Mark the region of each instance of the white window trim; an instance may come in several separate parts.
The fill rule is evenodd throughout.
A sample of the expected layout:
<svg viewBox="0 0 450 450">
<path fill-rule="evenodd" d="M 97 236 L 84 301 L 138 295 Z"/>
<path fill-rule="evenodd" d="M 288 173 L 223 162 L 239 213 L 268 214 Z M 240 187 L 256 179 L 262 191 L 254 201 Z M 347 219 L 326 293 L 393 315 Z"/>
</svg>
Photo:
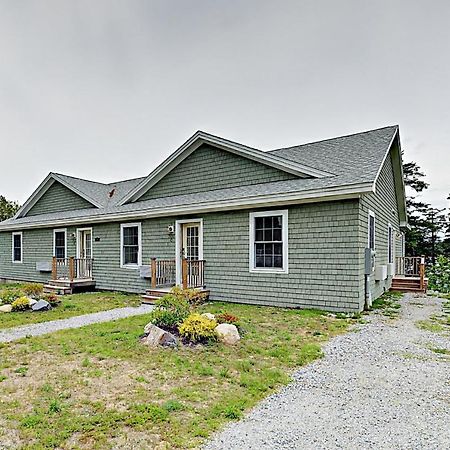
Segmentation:
<svg viewBox="0 0 450 450">
<path fill-rule="evenodd" d="M 13 232 L 12 235 L 12 263 L 17 264 L 22 264 L 23 262 L 23 232 Z M 14 238 L 15 236 L 19 236 L 21 237 L 20 241 L 21 245 L 21 257 L 20 261 L 14 259 Z"/>
<path fill-rule="evenodd" d="M 267 211 L 253 212 L 249 214 L 249 272 L 254 273 L 288 273 L 288 210 L 273 210 Z M 274 216 L 277 215 L 282 215 L 282 234 L 283 256 L 283 268 L 260 268 L 255 267 L 255 218 L 262 217 Z"/>
<path fill-rule="evenodd" d="M 368 236 L 367 234 L 368 240 L 367 239 L 368 244 L 368 248 L 370 248 L 370 217 L 373 217 L 374 219 L 374 246 L 373 251 L 377 250 L 376 249 L 376 217 L 374 212 L 370 210 L 368 210 Z"/>
<path fill-rule="evenodd" d="M 54 229 L 53 232 L 53 255 L 55 258 L 56 254 L 56 233 L 59 232 L 64 232 L 65 236 L 65 258 L 67 258 L 67 229 L 65 228 L 61 228 L 63 229 Z"/>
<path fill-rule="evenodd" d="M 138 269 L 142 264 L 142 232 L 141 223 L 125 223 L 120 225 L 120 267 L 128 269 Z M 124 264 L 123 240 L 123 230 L 130 227 L 138 227 L 138 264 Z"/>
</svg>

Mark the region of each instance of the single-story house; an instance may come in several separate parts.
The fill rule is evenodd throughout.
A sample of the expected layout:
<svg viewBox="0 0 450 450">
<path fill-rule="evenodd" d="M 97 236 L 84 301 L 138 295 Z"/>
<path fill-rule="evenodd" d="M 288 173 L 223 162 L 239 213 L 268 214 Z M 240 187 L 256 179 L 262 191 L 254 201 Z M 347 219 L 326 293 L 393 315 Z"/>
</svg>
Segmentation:
<svg viewBox="0 0 450 450">
<path fill-rule="evenodd" d="M 199 131 L 146 177 L 105 184 L 55 173 L 47 176 L 14 217 L 0 223 L 0 279 L 21 280 L 49 283 L 58 286 L 95 285 L 99 289 L 154 294 L 176 284 L 209 290 L 211 300 L 341 311 L 359 311 L 390 287 L 395 270 L 394 257 L 404 255 L 403 229 L 407 224 L 399 129 L 397 125 L 287 148 L 263 151 Z"/>
</svg>

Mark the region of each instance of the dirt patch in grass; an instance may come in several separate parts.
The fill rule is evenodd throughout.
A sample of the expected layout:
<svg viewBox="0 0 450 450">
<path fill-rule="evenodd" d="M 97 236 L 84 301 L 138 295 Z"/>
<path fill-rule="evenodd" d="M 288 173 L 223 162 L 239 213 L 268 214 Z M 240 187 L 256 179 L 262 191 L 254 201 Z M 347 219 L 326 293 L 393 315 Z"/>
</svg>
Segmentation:
<svg viewBox="0 0 450 450">
<path fill-rule="evenodd" d="M 140 297 L 137 295 L 112 292 L 95 292 L 91 293 L 83 293 L 64 296 L 59 297 L 62 301 L 60 305 L 49 311 L 39 312 L 34 312 L 30 311 L 22 312 L 0 313 L 0 329 L 5 329 L 29 324 L 38 323 L 67 318 L 117 308 L 129 306 L 139 306 L 141 302 Z"/>
<path fill-rule="evenodd" d="M 237 419 L 258 401 L 289 381 L 292 370 L 321 356 L 321 345 L 331 337 L 346 330 L 352 320 L 335 318 L 321 312 L 279 309 L 232 304 L 216 303 L 204 306 L 203 310 L 215 313 L 227 311 L 239 317 L 245 331 L 244 337 L 236 347 L 227 347 L 219 343 L 207 346 L 173 349 L 151 349 L 139 343 L 139 336 L 148 320 L 147 316 L 139 316 L 23 340 L 0 346 L 0 376 L 7 377 L 1 382 L 0 399 L 0 414 L 4 427 L 17 435 L 22 447 L 33 448 L 52 447 L 75 448 L 140 448 L 143 444 L 155 448 L 187 448 L 199 446 L 204 439 L 227 421 Z"/>
</svg>

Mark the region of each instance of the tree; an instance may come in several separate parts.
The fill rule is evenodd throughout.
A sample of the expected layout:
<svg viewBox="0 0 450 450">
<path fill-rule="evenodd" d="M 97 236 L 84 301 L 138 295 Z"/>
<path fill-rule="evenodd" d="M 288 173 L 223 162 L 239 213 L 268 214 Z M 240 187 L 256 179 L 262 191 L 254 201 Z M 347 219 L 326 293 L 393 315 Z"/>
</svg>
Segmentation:
<svg viewBox="0 0 450 450">
<path fill-rule="evenodd" d="M 20 206 L 17 202 L 9 201 L 4 197 L 5 196 L 0 195 L 0 222 L 14 216 L 20 207 Z"/>
</svg>

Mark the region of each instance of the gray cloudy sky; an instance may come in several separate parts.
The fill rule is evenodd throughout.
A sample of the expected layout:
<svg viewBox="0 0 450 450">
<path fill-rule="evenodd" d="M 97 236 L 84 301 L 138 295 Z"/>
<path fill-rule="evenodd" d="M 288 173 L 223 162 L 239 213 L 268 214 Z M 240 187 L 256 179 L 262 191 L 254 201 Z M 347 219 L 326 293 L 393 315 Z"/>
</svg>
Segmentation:
<svg viewBox="0 0 450 450">
<path fill-rule="evenodd" d="M 222 1 L 46 0 L 34 1 L 0 0 L 0 195 L 23 202 L 50 170 L 104 182 L 146 175 L 199 128 L 263 150 L 297 144 L 392 124 L 399 124 L 406 159 L 418 161 L 432 186 L 423 198 L 443 207 L 450 189 L 450 2 L 446 0 L 333 1 L 307 0 L 287 1 Z"/>
</svg>

